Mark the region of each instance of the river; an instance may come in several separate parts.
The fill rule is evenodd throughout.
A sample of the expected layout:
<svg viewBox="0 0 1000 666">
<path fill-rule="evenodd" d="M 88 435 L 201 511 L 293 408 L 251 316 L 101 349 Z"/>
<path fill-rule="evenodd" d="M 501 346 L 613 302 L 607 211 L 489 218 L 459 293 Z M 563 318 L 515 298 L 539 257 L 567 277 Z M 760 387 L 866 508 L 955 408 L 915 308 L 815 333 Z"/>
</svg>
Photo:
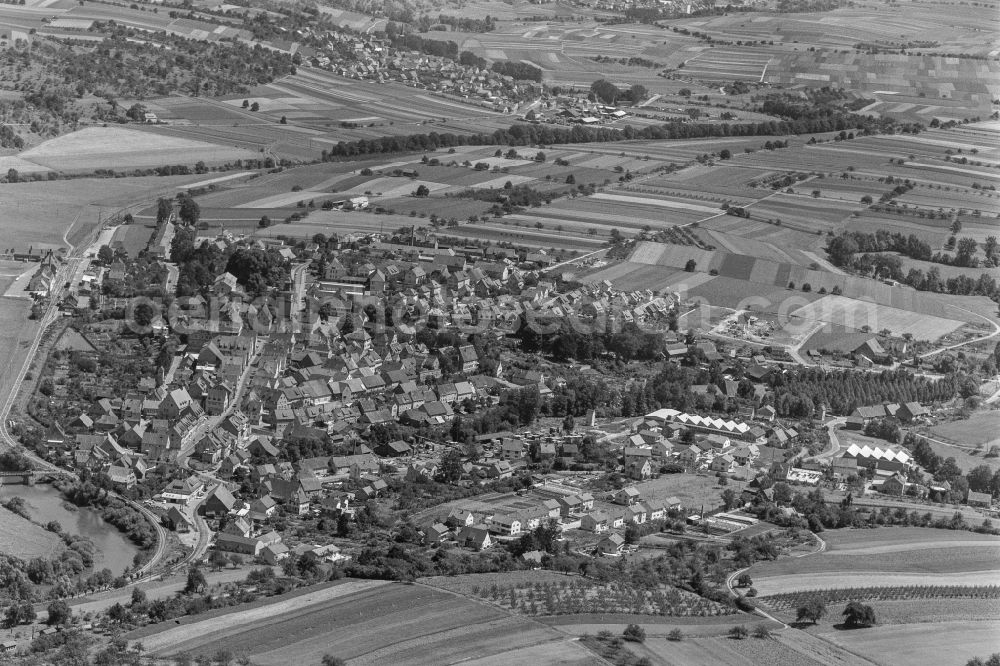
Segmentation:
<svg viewBox="0 0 1000 666">
<path fill-rule="evenodd" d="M 64 500 L 57 490 L 49 485 L 10 485 L 0 487 L 0 501 L 15 496 L 22 497 L 32 521 L 43 525 L 54 520 L 60 524 L 64 532 L 89 538 L 95 544 L 94 571 L 109 568 L 116 576 L 120 574 L 128 567 L 132 565 L 134 556 L 140 550 L 127 537 L 116 528 L 103 520 L 93 509 L 79 508 L 72 512 L 63 506 Z"/>
</svg>

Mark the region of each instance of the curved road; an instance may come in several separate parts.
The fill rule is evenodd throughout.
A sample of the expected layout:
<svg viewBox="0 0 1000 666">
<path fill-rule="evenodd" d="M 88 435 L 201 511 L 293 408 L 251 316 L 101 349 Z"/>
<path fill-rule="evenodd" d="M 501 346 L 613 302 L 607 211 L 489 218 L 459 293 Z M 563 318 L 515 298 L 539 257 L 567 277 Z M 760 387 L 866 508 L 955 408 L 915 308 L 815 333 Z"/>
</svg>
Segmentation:
<svg viewBox="0 0 1000 666">
<path fill-rule="evenodd" d="M 847 423 L 847 417 L 835 417 L 825 424 L 831 444 L 832 445 L 829 449 L 809 458 L 809 460 L 821 461 L 832 458 L 837 455 L 842 447 L 838 436 L 836 432 L 837 428 Z"/>
<path fill-rule="evenodd" d="M 1000 335 L 1000 324 L 993 320 L 985 316 L 967 309 L 952 305 L 950 306 L 980 318 L 992 325 L 994 329 L 992 333 L 976 338 L 948 346 L 928 352 L 919 356 L 919 358 L 927 358 L 934 355 L 960 347 L 990 339 Z"/>
</svg>

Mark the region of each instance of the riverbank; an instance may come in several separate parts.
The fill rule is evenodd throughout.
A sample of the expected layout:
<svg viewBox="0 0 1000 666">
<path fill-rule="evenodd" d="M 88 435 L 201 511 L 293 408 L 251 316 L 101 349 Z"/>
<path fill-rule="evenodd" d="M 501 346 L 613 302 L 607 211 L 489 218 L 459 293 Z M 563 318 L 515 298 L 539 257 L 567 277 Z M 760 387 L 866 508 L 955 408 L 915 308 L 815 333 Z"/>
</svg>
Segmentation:
<svg viewBox="0 0 1000 666">
<path fill-rule="evenodd" d="M 95 546 L 93 571 L 99 571 L 107 567 L 116 577 L 133 565 L 135 556 L 140 552 L 139 548 L 129 540 L 127 536 L 102 518 L 97 510 L 87 507 L 73 507 L 66 502 L 56 487 L 48 485 L 26 486 L 22 485 L 0 486 L 0 503 L 12 497 L 21 497 L 24 501 L 26 510 L 31 519 L 29 525 L 45 532 L 39 525 L 44 525 L 52 521 L 58 522 L 63 532 L 90 540 Z"/>
</svg>

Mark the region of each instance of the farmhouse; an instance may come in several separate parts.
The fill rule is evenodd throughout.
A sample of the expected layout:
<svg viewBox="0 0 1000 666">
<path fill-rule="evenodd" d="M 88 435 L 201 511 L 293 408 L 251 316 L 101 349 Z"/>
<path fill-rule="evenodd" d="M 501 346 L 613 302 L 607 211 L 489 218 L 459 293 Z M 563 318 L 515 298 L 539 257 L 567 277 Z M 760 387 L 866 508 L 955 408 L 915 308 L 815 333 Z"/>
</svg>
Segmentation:
<svg viewBox="0 0 1000 666">
<path fill-rule="evenodd" d="M 966 499 L 966 505 L 973 506 L 990 507 L 992 503 L 992 495 L 988 493 L 977 492 L 969 490 Z"/>
<path fill-rule="evenodd" d="M 598 554 L 606 556 L 616 556 L 621 555 L 625 545 L 625 539 L 620 535 L 615 533 L 610 535 L 599 542 L 597 548 Z"/>
</svg>

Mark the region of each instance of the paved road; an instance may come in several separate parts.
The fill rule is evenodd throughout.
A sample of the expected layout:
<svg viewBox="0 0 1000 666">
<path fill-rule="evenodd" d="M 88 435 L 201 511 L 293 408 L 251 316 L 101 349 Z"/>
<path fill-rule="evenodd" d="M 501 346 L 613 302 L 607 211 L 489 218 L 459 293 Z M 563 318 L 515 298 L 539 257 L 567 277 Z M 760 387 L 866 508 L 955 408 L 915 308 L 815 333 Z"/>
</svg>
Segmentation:
<svg viewBox="0 0 1000 666">
<path fill-rule="evenodd" d="M 812 460 L 819 461 L 829 459 L 835 457 L 842 447 L 836 430 L 847 422 L 847 417 L 837 417 L 824 424 L 827 429 L 831 445 L 828 449 L 810 458 Z"/>
</svg>

